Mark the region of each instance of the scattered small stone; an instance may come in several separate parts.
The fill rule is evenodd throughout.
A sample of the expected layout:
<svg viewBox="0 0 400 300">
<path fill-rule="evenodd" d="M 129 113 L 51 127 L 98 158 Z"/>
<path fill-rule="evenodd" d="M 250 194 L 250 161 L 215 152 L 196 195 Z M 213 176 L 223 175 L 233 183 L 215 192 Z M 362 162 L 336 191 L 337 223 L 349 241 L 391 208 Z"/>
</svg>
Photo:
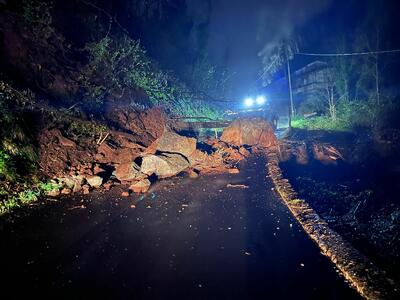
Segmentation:
<svg viewBox="0 0 400 300">
<path fill-rule="evenodd" d="M 86 184 L 87 185 L 83 185 L 82 187 L 83 193 L 84 194 L 86 195 L 90 193 L 90 186 Z"/>
<path fill-rule="evenodd" d="M 300 266 L 303 267 L 306 265 L 304 263 L 300 263 Z"/>
<path fill-rule="evenodd" d="M 227 184 L 227 186 L 225 187 L 230 188 L 237 188 L 248 189 L 249 187 L 249 186 L 241 184 Z"/>
<path fill-rule="evenodd" d="M 92 187 L 97 188 L 101 186 L 103 182 L 103 179 L 99 176 L 87 176 L 86 179 L 87 183 Z"/>
<path fill-rule="evenodd" d="M 134 209 L 135 207 L 136 209 L 136 205 L 132 204 L 131 203 L 130 208 Z"/>
<path fill-rule="evenodd" d="M 191 171 L 188 171 L 188 174 L 190 178 L 197 178 L 199 176 L 198 173 L 193 170 L 189 170 Z"/>
<path fill-rule="evenodd" d="M 76 181 L 74 185 L 73 190 L 72 189 L 73 193 L 81 192 L 80 191 L 82 190 L 82 186 L 80 182 L 78 181 Z"/>
<path fill-rule="evenodd" d="M 148 179 L 144 179 L 142 180 L 137 182 L 131 185 L 129 189 L 136 193 L 143 193 L 147 192 L 150 187 L 151 183 Z"/>
<path fill-rule="evenodd" d="M 72 190 L 68 188 L 64 188 L 61 190 L 61 194 L 66 195 L 68 195 L 72 193 Z"/>
<path fill-rule="evenodd" d="M 109 182 L 108 182 L 103 185 L 104 189 L 108 191 L 109 190 L 110 190 L 113 185 L 113 183 Z"/>
<path fill-rule="evenodd" d="M 93 173 L 96 175 L 100 173 L 105 172 L 105 170 L 98 165 L 96 164 L 93 170 Z"/>
<path fill-rule="evenodd" d="M 121 193 L 121 196 L 124 197 L 129 197 L 130 195 L 129 191 L 125 191 Z"/>
<path fill-rule="evenodd" d="M 238 174 L 240 172 L 239 169 L 235 168 L 231 168 L 233 169 L 228 169 L 228 173 L 231 174 Z"/>
<path fill-rule="evenodd" d="M 247 252 L 244 252 L 245 255 L 250 256 L 251 254 L 252 253 L 245 251 Z"/>
<path fill-rule="evenodd" d="M 55 190 L 52 190 L 47 193 L 47 196 L 54 197 L 56 197 L 60 195 L 60 191 L 57 189 L 53 189 Z"/>
</svg>

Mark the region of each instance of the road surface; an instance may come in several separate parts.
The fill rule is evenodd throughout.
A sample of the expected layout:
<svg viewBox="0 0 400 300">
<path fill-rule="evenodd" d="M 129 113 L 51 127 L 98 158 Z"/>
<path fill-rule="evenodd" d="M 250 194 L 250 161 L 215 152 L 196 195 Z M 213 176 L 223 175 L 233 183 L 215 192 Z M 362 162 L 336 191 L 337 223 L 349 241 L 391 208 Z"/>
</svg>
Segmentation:
<svg viewBox="0 0 400 300">
<path fill-rule="evenodd" d="M 145 197 L 121 198 L 118 188 L 105 193 L 95 192 L 88 196 L 44 204 L 30 210 L 30 214 L 11 223 L 2 221 L 0 226 L 1 249 L 2 295 L 9 292 L 16 298 L 27 294 L 30 298 L 67 299 L 360 299 L 355 291 L 351 289 L 339 275 L 329 260 L 321 255 L 317 246 L 309 239 L 271 189 L 271 184 L 265 173 L 265 160 L 259 157 L 251 159 L 243 165 L 241 174 L 204 176 L 194 179 L 181 177 L 157 182 Z M 228 184 L 249 186 L 249 188 L 227 187 Z"/>
</svg>

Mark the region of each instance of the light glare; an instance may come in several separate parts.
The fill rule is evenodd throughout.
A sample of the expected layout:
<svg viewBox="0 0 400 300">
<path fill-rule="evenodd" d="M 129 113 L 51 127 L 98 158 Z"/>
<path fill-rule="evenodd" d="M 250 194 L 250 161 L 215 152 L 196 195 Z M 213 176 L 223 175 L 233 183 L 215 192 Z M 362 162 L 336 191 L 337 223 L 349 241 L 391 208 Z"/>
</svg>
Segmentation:
<svg viewBox="0 0 400 300">
<path fill-rule="evenodd" d="M 252 106 L 254 102 L 252 98 L 246 98 L 244 102 L 246 106 Z"/>
<path fill-rule="evenodd" d="M 266 100 L 264 96 L 258 96 L 256 100 L 256 102 L 258 105 L 262 105 L 264 104 Z"/>
</svg>

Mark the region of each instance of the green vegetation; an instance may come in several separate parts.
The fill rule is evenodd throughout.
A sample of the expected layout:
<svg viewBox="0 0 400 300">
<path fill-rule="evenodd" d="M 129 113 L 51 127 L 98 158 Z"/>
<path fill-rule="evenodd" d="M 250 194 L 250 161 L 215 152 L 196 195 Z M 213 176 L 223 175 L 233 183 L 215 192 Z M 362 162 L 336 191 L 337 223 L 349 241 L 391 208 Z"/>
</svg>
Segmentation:
<svg viewBox="0 0 400 300">
<path fill-rule="evenodd" d="M 109 129 L 104 125 L 101 125 L 94 122 L 74 120 L 72 120 L 65 131 L 65 134 L 68 136 L 73 137 L 77 139 L 81 137 L 98 137 L 99 133 L 105 132 Z"/>
<path fill-rule="evenodd" d="M 41 196 L 45 196 L 50 192 L 54 190 L 59 190 L 62 186 L 58 184 L 51 182 L 39 182 L 34 184 L 26 182 L 22 183 L 22 182 L 17 186 L 17 190 L 11 189 L 3 184 L 0 184 L 0 215 L 8 213 L 12 210 L 16 208 L 20 207 L 24 205 L 30 204 L 38 200 Z"/>
<path fill-rule="evenodd" d="M 351 129 L 346 125 L 348 124 L 338 119 L 334 121 L 329 118 L 330 117 L 324 116 L 316 116 L 318 117 L 307 118 L 303 118 L 297 117 L 292 120 L 292 127 L 295 128 L 305 129 L 312 130 L 320 130 L 341 131 L 348 131 Z"/>
<path fill-rule="evenodd" d="M 331 116 L 323 110 L 316 109 L 316 111 L 321 112 L 322 110 L 322 115 L 308 118 L 296 117 L 292 120 L 292 127 L 297 128 L 313 130 L 351 131 L 352 131 L 362 128 L 366 128 L 376 130 L 393 125 L 396 121 L 396 112 L 400 108 L 398 104 L 388 99 L 381 99 L 380 105 L 376 105 L 376 100 L 372 99 L 367 101 L 363 100 L 342 100 L 338 102 L 336 110 L 336 116 L 334 120 Z M 318 108 L 320 104 L 318 98 L 314 101 L 303 102 L 306 108 L 302 107 L 300 108 L 305 111 L 310 107 Z"/>
<path fill-rule="evenodd" d="M 29 99 L 33 99 L 34 95 L 29 91 L 20 92 L 13 89 L 8 85 L 0 81 L 0 215 L 15 207 L 36 201 L 40 192 L 36 190 L 29 189 L 28 187 L 37 180 L 35 175 L 36 167 L 35 163 L 37 159 L 36 154 L 30 134 L 23 114 L 16 108 L 23 106 Z"/>
<path fill-rule="evenodd" d="M 217 108 L 212 106 L 203 100 L 201 96 L 197 95 L 193 92 L 183 83 L 171 74 L 160 69 L 147 55 L 145 50 L 141 47 L 140 43 L 126 36 L 118 39 L 113 39 L 106 37 L 97 42 L 87 45 L 86 49 L 89 54 L 90 60 L 82 74 L 80 80 L 81 84 L 85 89 L 85 97 L 101 105 L 107 98 L 112 97 L 116 98 L 121 97 L 124 93 L 128 93 L 135 98 L 134 101 L 136 105 L 151 106 L 163 106 L 170 114 L 185 116 L 205 116 L 214 119 L 220 117 L 220 113 Z"/>
<path fill-rule="evenodd" d="M 3 82 L 0 82 L 0 179 L 4 179 L 10 181 L 14 181 L 19 180 L 20 174 L 29 173 L 23 171 L 33 171 L 36 154 L 31 137 L 23 115 L 15 111 L 16 106 L 23 106 L 27 100 L 27 97 L 32 97 L 32 94 L 28 90 L 22 93 L 14 90 L 9 86 Z"/>
</svg>

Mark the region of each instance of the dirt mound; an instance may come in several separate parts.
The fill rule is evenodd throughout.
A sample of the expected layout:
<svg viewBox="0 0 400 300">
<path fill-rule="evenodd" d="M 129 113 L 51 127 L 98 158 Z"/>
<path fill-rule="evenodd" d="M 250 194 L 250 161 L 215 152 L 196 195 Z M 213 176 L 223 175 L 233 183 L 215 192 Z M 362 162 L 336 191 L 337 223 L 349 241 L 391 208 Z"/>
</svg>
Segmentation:
<svg viewBox="0 0 400 300">
<path fill-rule="evenodd" d="M 109 190 L 113 185 L 122 183 L 141 187 L 130 190 L 139 191 L 144 191 L 148 189 L 148 179 L 172 177 L 184 171 L 192 177 L 197 174 L 222 173 L 226 172 L 237 173 L 236 164 L 249 155 L 249 151 L 243 147 L 235 147 L 216 139 L 207 140 L 209 151 L 204 152 L 197 149 L 197 140 L 193 138 L 182 136 L 168 128 L 166 114 L 159 108 L 154 108 L 147 111 L 137 112 L 133 110 L 123 112 L 120 110 L 116 115 L 116 121 L 121 127 L 129 132 L 119 131 L 108 128 L 102 128 L 100 132 L 89 135 L 71 136 L 66 128 L 70 125 L 61 123 L 55 128 L 42 130 L 39 139 L 39 162 L 44 175 L 61 183 L 64 189 L 62 193 L 81 192 L 87 193 L 90 189 L 102 187 Z M 91 130 L 99 126 L 91 124 Z M 81 121 L 88 126 L 89 121 Z M 142 189 L 141 183 L 146 183 Z M 60 193 L 52 193 L 56 196 Z"/>
<path fill-rule="evenodd" d="M 275 136 L 274 132 L 270 125 L 264 120 L 260 118 L 246 118 L 244 119 L 238 119 L 234 121 L 231 125 L 224 130 L 221 139 L 224 142 L 237 146 L 247 145 L 250 146 L 255 146 L 268 148 L 277 144 L 277 140 Z"/>
</svg>

